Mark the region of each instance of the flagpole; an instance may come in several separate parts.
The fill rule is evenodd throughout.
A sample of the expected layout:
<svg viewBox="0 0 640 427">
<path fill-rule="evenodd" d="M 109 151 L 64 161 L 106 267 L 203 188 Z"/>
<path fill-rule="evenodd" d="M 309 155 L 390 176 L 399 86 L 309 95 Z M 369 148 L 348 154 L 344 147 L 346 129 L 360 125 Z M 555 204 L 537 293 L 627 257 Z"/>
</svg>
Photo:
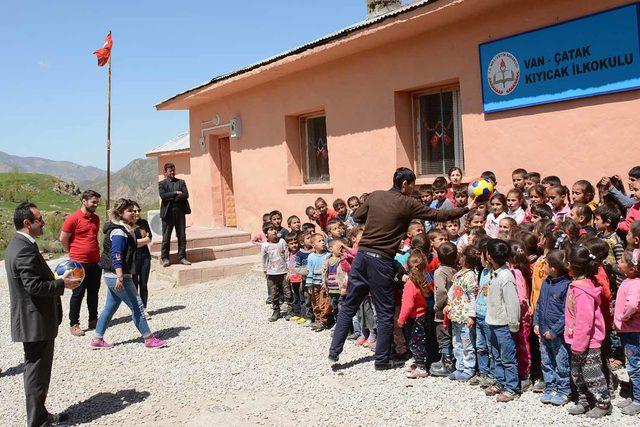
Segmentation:
<svg viewBox="0 0 640 427">
<path fill-rule="evenodd" d="M 108 61 L 107 95 L 107 125 L 106 144 L 107 158 L 106 162 L 107 170 L 107 187 L 106 204 L 107 218 L 109 218 L 110 202 L 111 179 L 110 174 L 110 166 L 111 143 L 110 136 L 111 114 L 111 68 L 112 62 L 111 55 L 110 53 Z M 111 31 L 109 31 L 109 35 L 111 35 Z"/>
</svg>

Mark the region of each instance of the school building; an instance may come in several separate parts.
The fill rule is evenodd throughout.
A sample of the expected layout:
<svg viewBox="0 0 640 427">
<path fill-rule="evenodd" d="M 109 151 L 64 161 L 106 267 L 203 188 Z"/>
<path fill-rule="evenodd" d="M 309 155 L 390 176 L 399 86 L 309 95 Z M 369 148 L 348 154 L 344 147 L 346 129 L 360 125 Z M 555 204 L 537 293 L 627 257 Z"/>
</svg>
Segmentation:
<svg viewBox="0 0 640 427">
<path fill-rule="evenodd" d="M 262 214 L 278 208 L 286 215 L 297 214 L 305 221 L 304 208 L 321 195 L 328 201 L 390 187 L 392 173 L 399 166 L 411 167 L 419 175 L 418 184 L 428 183 L 454 166 L 462 168 L 466 182 L 488 169 L 496 171 L 499 188 L 508 189 L 512 170 L 518 167 L 560 176 L 568 185 L 583 177 L 594 183 L 603 175 L 623 174 L 639 162 L 638 149 L 640 98 L 640 58 L 638 30 L 638 3 L 616 0 L 584 1 L 568 0 L 420 0 L 407 5 L 397 1 L 363 0 L 363 18 L 370 7 L 366 20 L 292 50 L 214 79 L 158 103 L 157 110 L 189 110 L 189 133 L 178 138 L 182 143 L 148 155 L 158 157 L 160 175 L 163 162 L 172 161 L 178 165 L 178 175 L 187 178 L 193 212 L 188 222 L 203 227 L 237 227 L 245 231 L 260 228 Z"/>
</svg>

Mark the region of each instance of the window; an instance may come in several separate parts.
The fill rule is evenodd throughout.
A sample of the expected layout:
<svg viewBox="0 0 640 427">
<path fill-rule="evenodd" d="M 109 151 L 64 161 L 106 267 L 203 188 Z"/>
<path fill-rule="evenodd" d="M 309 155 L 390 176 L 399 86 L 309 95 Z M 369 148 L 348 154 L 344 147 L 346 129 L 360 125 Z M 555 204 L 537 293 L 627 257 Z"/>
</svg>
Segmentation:
<svg viewBox="0 0 640 427">
<path fill-rule="evenodd" d="M 304 180 L 305 184 L 329 182 L 329 158 L 327 141 L 326 120 L 324 114 L 316 114 L 318 115 L 305 116 L 300 118 L 300 124 L 302 148 L 302 152 L 305 157 L 304 170 Z"/>
<path fill-rule="evenodd" d="M 436 92 L 419 93 L 414 96 L 414 103 L 417 120 L 417 167 L 420 175 L 446 175 L 451 167 L 457 166 L 464 170 L 459 91 L 455 89 L 443 89 Z"/>
</svg>

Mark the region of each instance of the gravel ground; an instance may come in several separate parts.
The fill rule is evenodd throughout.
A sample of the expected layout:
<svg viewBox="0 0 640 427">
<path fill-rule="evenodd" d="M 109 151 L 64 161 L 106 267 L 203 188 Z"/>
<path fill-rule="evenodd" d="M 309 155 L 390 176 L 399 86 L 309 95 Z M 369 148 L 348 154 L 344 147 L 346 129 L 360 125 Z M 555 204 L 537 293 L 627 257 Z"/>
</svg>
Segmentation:
<svg viewBox="0 0 640 427">
<path fill-rule="evenodd" d="M 52 379 L 47 405 L 51 412 L 68 411 L 74 423 L 102 425 L 273 425 L 457 425 L 463 423 L 467 425 L 631 425 L 638 420 L 621 415 L 616 407 L 613 415 L 597 422 L 566 414 L 564 410 L 540 404 L 537 396 L 530 392 L 513 402 L 502 405 L 485 396 L 481 389 L 439 378 L 412 380 L 405 379 L 401 370 L 374 372 L 371 352 L 348 341 L 340 361 L 348 367 L 333 372 L 326 358 L 331 332 L 316 333 L 299 325 L 280 320 L 272 324 L 267 321 L 270 311 L 264 303 L 265 292 L 264 279 L 260 273 L 252 272 L 242 276 L 230 277 L 211 283 L 174 289 L 153 283 L 150 296 L 151 327 L 161 337 L 169 340 L 169 347 L 157 350 L 145 350 L 125 307 L 117 312 L 105 338 L 116 345 L 112 350 L 93 351 L 88 348 L 89 337 L 71 337 L 64 319 L 57 341 Z M 22 345 L 10 342 L 8 290 L 4 278 L 0 278 L 0 364 L 3 371 L 0 381 L 0 419 L 3 426 L 24 425 L 25 415 L 22 379 Z M 68 294 L 64 296 L 65 314 L 68 309 Z M 84 306 L 81 321 L 87 322 Z"/>
</svg>

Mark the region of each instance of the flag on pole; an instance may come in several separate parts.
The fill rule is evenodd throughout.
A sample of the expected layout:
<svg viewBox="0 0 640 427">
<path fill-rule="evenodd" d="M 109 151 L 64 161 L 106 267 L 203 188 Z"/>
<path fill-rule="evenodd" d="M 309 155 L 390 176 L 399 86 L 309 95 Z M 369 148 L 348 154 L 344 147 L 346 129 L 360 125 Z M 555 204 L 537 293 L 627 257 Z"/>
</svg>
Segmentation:
<svg viewBox="0 0 640 427">
<path fill-rule="evenodd" d="M 109 32 L 106 37 L 103 47 L 93 52 L 96 56 L 98 61 L 98 66 L 104 66 L 108 61 L 111 53 L 112 43 L 111 32 Z"/>
</svg>

